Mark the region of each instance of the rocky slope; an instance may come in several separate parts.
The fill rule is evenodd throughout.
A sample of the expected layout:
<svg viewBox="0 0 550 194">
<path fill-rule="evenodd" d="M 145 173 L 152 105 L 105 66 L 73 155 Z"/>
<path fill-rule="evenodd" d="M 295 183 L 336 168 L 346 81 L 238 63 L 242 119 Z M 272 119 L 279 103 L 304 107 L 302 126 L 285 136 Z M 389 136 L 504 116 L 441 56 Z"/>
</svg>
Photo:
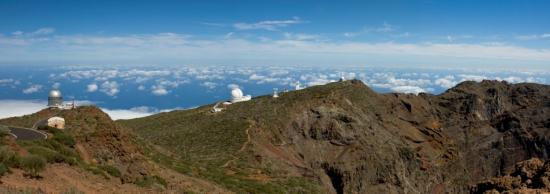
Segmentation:
<svg viewBox="0 0 550 194">
<path fill-rule="evenodd" d="M 160 148 L 173 154 L 171 162 L 163 162 L 183 172 L 215 182 L 237 192 L 309 193 L 462 193 L 469 192 L 472 185 L 489 178 L 512 173 L 515 163 L 534 157 L 546 159 L 548 155 L 550 119 L 550 86 L 534 84 L 511 84 L 496 81 L 464 82 L 440 95 L 421 94 L 415 95 L 375 93 L 360 81 L 354 80 L 323 85 L 281 94 L 278 99 L 265 96 L 227 106 L 223 112 L 210 113 L 210 105 L 191 110 L 170 112 L 133 120 L 119 121 L 123 125 L 133 129 L 140 137 Z"/>
<path fill-rule="evenodd" d="M 472 193 L 499 193 L 503 192 L 510 193 L 546 193 L 550 192 L 550 161 L 545 162 L 537 158 L 533 158 L 516 164 L 513 171 L 511 173 L 501 177 L 491 179 L 477 184 L 471 190 Z"/>
<path fill-rule="evenodd" d="M 12 172 L 0 178 L 1 187 L 38 191 L 49 193 L 61 193 L 73 189 L 87 193 L 140 193 L 173 192 L 179 193 L 188 191 L 197 192 L 209 192 L 224 193 L 229 192 L 215 185 L 205 181 L 183 175 L 155 164 L 143 154 L 143 150 L 129 131 L 112 121 L 109 116 L 96 107 L 90 106 L 84 106 L 69 110 L 45 109 L 34 114 L 0 120 L 0 124 L 11 126 L 23 126 L 30 127 L 54 115 L 64 118 L 66 122 L 65 129 L 61 130 L 64 135 L 61 141 L 61 136 L 52 129 L 40 128 L 41 131 L 49 132 L 49 140 L 19 141 L 10 140 L 9 149 L 17 152 L 22 156 L 28 155 L 33 149 L 43 153 L 33 153 L 47 158 L 51 154 L 55 158 L 62 158 L 66 155 L 76 156 L 76 161 L 69 162 L 62 160 L 48 161 L 49 163 L 39 179 L 31 179 L 25 176 L 21 170 L 11 168 Z M 55 142 L 70 142 L 64 145 Z M 68 134 L 75 139 L 67 137 Z"/>
</svg>

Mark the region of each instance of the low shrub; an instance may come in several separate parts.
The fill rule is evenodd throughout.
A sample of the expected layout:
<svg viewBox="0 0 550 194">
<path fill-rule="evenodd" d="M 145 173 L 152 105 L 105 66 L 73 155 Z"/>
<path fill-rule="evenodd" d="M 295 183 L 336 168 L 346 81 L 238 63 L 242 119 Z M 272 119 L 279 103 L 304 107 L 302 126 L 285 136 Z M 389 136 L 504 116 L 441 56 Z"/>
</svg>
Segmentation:
<svg viewBox="0 0 550 194">
<path fill-rule="evenodd" d="M 94 174 L 103 176 L 106 179 L 110 179 L 106 172 L 99 168 L 95 166 L 91 165 L 84 165 L 86 164 L 83 165 L 80 167 L 88 171 L 93 173 Z"/>
<path fill-rule="evenodd" d="M 10 135 L 10 131 L 8 127 L 2 126 L 0 124 L 0 138 Z"/>
<path fill-rule="evenodd" d="M 45 169 L 46 165 L 46 161 L 43 157 L 35 155 L 28 155 L 30 156 L 23 157 L 21 160 L 21 166 L 25 172 L 29 175 L 34 178 L 37 178 L 41 176 L 39 176 L 39 172 L 40 172 Z"/>
<path fill-rule="evenodd" d="M 75 139 L 72 135 L 65 133 L 59 133 L 54 135 L 53 140 L 54 140 L 67 146 L 74 147 L 75 143 L 76 145 L 76 141 Z"/>
<path fill-rule="evenodd" d="M 0 176 L 2 176 L 9 172 L 9 168 L 5 165 L 6 164 L 0 163 Z"/>
<path fill-rule="evenodd" d="M 121 172 L 116 167 L 108 165 L 103 165 L 99 167 L 99 168 L 103 170 L 109 174 L 114 177 L 121 177 Z"/>
<path fill-rule="evenodd" d="M 141 179 L 135 182 L 136 185 L 143 187 L 150 187 L 156 184 L 160 185 L 166 188 L 167 187 L 167 183 L 164 179 L 160 177 L 155 175 L 156 176 L 147 176 L 149 175 L 145 176 Z"/>
<path fill-rule="evenodd" d="M 20 157 L 14 152 L 10 150 L 9 149 L 8 147 L 4 146 L 2 147 L 0 147 L 0 163 L 4 164 L 7 167 L 15 168 L 19 167 L 20 161 Z"/>
<path fill-rule="evenodd" d="M 32 154 L 43 157 L 48 163 L 57 163 L 62 162 L 64 161 L 64 157 L 60 154 L 53 150 L 45 147 L 33 146 L 27 148 L 27 151 Z"/>
</svg>

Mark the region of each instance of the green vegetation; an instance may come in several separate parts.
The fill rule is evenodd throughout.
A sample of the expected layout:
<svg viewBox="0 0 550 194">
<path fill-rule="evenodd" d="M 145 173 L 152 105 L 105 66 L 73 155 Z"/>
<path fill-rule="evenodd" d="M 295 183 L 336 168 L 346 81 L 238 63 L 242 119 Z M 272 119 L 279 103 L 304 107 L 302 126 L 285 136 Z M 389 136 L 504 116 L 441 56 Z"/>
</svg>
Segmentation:
<svg viewBox="0 0 550 194">
<path fill-rule="evenodd" d="M 143 178 L 135 182 L 136 185 L 143 187 L 151 187 L 154 185 L 159 185 L 165 188 L 166 188 L 167 184 L 167 183 L 165 180 L 158 176 L 144 176 Z"/>
<path fill-rule="evenodd" d="M 14 152 L 10 150 L 7 146 L 3 146 L 1 147 L 0 148 L 0 163 L 9 168 L 16 168 L 20 166 L 20 162 L 21 158 Z"/>
<path fill-rule="evenodd" d="M 81 168 L 90 172 L 91 172 L 96 175 L 100 175 L 104 177 L 106 179 L 110 179 L 110 176 L 109 178 L 108 173 L 98 167 L 94 165 L 90 165 L 82 163 L 80 165 Z"/>
<path fill-rule="evenodd" d="M 344 94 L 348 97 L 362 99 L 366 96 L 375 94 L 369 94 L 369 90 L 357 90 L 357 87 L 364 87 L 364 85 L 348 82 L 344 84 L 330 84 L 320 87 L 313 87 L 303 90 L 286 93 L 275 99 L 269 96 L 260 96 L 251 101 L 236 103 L 228 106 L 220 113 L 211 113 L 210 108 L 214 105 L 209 105 L 190 110 L 174 111 L 131 120 L 121 120 L 116 122 L 132 129 L 139 137 L 136 143 L 143 148 L 145 154 L 157 162 L 183 173 L 212 181 L 238 193 L 320 193 L 316 180 L 305 178 L 289 178 L 284 173 L 266 166 L 256 166 L 252 165 L 254 158 L 246 158 L 251 155 L 247 147 L 243 147 L 247 141 L 247 130 L 257 130 L 268 131 L 274 144 L 279 144 L 283 141 L 282 134 L 287 128 L 288 121 L 292 119 L 295 115 L 309 110 L 310 104 L 315 103 L 326 103 L 327 96 Z M 254 179 L 251 169 L 260 170 L 271 178 L 267 180 Z M 226 174 L 224 163 L 231 161 L 244 164 L 231 167 L 233 174 Z M 340 99 L 333 103 L 343 103 L 342 107 L 351 106 L 337 96 L 333 99 Z"/>
<path fill-rule="evenodd" d="M 7 166 L 5 164 L 1 163 L 0 164 L 0 176 L 2 176 L 9 172 L 9 170 Z"/>
<path fill-rule="evenodd" d="M 46 165 L 46 161 L 43 157 L 35 155 L 28 155 L 30 156 L 23 157 L 21 161 L 21 166 L 26 172 L 29 176 L 33 178 L 37 178 L 40 177 L 39 174 L 44 169 Z"/>
<path fill-rule="evenodd" d="M 0 138 L 2 138 L 11 134 L 9 133 L 10 131 L 8 127 L 0 125 Z"/>
<path fill-rule="evenodd" d="M 21 146 L 29 151 L 29 153 L 41 156 L 46 159 L 47 163 L 66 163 L 70 165 L 75 165 L 81 160 L 78 154 L 75 150 L 61 143 L 54 138 L 50 139 L 44 139 L 29 141 L 22 141 L 18 142 Z"/>
<path fill-rule="evenodd" d="M 110 175 L 114 177 L 121 177 L 121 172 L 116 167 L 108 165 L 103 165 L 98 167 L 100 168 L 100 169 L 106 172 Z"/>
<path fill-rule="evenodd" d="M 41 128 L 43 130 L 45 130 L 53 134 L 53 138 L 52 139 L 62 144 L 73 148 L 76 143 L 76 141 L 73 135 L 64 130 L 59 129 L 51 127 L 46 126 Z"/>
</svg>

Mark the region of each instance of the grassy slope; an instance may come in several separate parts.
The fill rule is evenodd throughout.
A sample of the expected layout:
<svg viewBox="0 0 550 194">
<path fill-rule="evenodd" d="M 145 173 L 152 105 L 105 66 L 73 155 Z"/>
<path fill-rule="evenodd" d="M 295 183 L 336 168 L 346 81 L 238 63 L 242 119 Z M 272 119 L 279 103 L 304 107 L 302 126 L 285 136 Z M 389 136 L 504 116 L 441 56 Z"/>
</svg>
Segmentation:
<svg viewBox="0 0 550 194">
<path fill-rule="evenodd" d="M 264 183 L 250 180 L 239 177 L 239 173 L 248 173 L 244 170 L 233 176 L 225 175 L 222 165 L 231 159 L 246 141 L 246 130 L 252 126 L 270 130 L 274 137 L 273 141 L 277 141 L 277 136 L 280 131 L 285 129 L 293 116 L 300 113 L 312 103 L 343 103 L 341 102 L 326 102 L 327 96 L 344 94 L 355 99 L 365 97 L 365 92 L 369 93 L 362 84 L 354 84 L 350 82 L 343 83 L 335 83 L 282 94 L 280 98 L 273 98 L 269 96 L 263 96 L 255 98 L 251 101 L 238 103 L 228 106 L 226 110 L 219 113 L 209 113 L 212 104 L 190 110 L 174 111 L 137 119 L 118 121 L 120 123 L 134 130 L 141 138 L 144 144 L 152 143 L 181 157 L 179 162 L 174 162 L 174 159 L 158 153 L 154 153 L 154 148 L 147 149 L 153 158 L 162 163 L 170 165 L 181 171 L 198 175 L 223 185 L 238 192 L 269 192 L 273 193 L 295 191 L 291 188 L 300 188 L 300 192 L 318 192 L 315 181 L 294 178 L 273 182 Z M 239 161 L 246 166 L 246 161 Z"/>
</svg>

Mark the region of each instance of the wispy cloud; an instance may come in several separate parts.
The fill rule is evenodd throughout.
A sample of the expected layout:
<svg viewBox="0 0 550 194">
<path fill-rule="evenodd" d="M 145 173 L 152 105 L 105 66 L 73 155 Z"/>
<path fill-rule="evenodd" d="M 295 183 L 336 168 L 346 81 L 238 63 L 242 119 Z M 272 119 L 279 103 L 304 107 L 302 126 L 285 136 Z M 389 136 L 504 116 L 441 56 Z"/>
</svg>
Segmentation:
<svg viewBox="0 0 550 194">
<path fill-rule="evenodd" d="M 453 57 L 464 59 L 475 59 L 482 62 L 498 65 L 505 60 L 528 61 L 529 64 L 540 65 L 540 62 L 550 62 L 550 50 L 546 49 L 522 47 L 508 44 L 464 43 L 410 43 L 327 40 L 319 41 L 319 35 L 292 33 L 286 33 L 282 39 L 267 39 L 260 41 L 254 38 L 248 39 L 230 36 L 221 40 L 209 40 L 186 35 L 171 33 L 162 34 L 115 36 L 52 36 L 50 40 L 45 41 L 35 44 L 31 38 L 17 38 L 0 36 L 0 62 L 53 60 L 58 61 L 90 61 L 105 60 L 111 63 L 122 62 L 150 62 L 161 61 L 199 63 L 206 61 L 231 61 L 239 63 L 254 64 L 276 61 L 277 63 L 294 64 L 344 63 L 370 63 L 373 59 L 386 57 L 384 61 L 391 63 L 405 57 L 413 58 L 426 57 L 442 58 Z M 65 76 L 84 77 L 92 78 L 98 81 L 105 81 L 115 76 L 119 76 L 120 72 L 114 71 L 82 72 L 72 72 Z M 217 79 L 225 77 L 220 74 L 210 74 L 206 77 L 197 72 L 196 79 Z M 149 78 L 136 75 L 147 72 L 134 72 L 135 81 Z M 1 44 L 3 41 L 14 42 L 21 42 L 16 44 Z"/>
<path fill-rule="evenodd" d="M 293 40 L 304 41 L 313 40 L 317 40 L 321 37 L 318 35 L 311 34 L 299 33 L 291 33 L 285 32 L 283 34 L 286 39 Z"/>
<path fill-rule="evenodd" d="M 346 37 L 354 37 L 362 34 L 366 34 L 374 32 L 377 33 L 385 33 L 392 32 L 396 31 L 397 27 L 386 22 L 384 22 L 381 26 L 377 27 L 366 27 L 359 31 L 353 32 L 346 32 L 342 34 Z"/>
<path fill-rule="evenodd" d="M 22 91 L 25 94 L 29 94 L 34 93 L 40 91 L 43 87 L 43 86 L 38 84 L 34 84 L 32 85 L 31 85 L 27 88 Z"/>
<path fill-rule="evenodd" d="M 271 20 L 261 21 L 254 23 L 241 23 L 243 22 L 233 24 L 233 28 L 240 30 L 259 30 L 257 29 L 264 30 L 275 31 L 283 27 L 288 27 L 286 26 L 303 23 L 305 22 L 298 17 L 293 17 L 292 19 L 284 20 Z"/>
<path fill-rule="evenodd" d="M 51 34 L 55 32 L 55 29 L 50 27 L 43 27 L 45 28 L 40 28 L 36 30 L 31 32 L 27 32 L 19 31 L 12 32 L 12 35 L 17 37 L 22 36 L 26 36 L 30 37 L 34 36 L 47 35 Z"/>
<path fill-rule="evenodd" d="M 545 34 L 535 35 L 526 35 L 516 36 L 516 39 L 521 40 L 534 40 L 545 39 L 550 38 L 550 33 L 543 33 Z"/>
<path fill-rule="evenodd" d="M 446 38 L 447 41 L 452 43 L 453 42 L 458 41 L 456 40 L 470 39 L 474 37 L 470 35 L 447 35 Z"/>
</svg>

